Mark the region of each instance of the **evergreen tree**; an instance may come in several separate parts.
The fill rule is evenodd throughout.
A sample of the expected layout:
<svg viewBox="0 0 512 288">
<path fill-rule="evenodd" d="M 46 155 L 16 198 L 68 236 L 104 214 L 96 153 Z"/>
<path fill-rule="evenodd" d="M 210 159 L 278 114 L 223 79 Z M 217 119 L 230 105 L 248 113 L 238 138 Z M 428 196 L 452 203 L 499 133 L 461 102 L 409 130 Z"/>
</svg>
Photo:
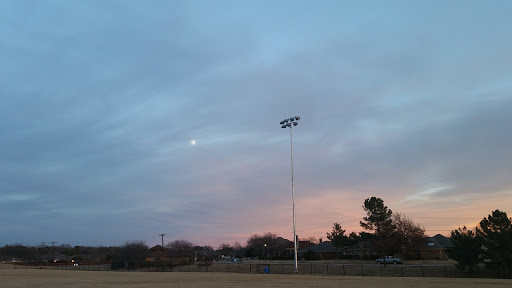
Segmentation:
<svg viewBox="0 0 512 288">
<path fill-rule="evenodd" d="M 500 274 L 512 279 L 512 219 L 508 217 L 506 213 L 496 209 L 492 214 L 482 220 L 476 230 L 476 233 L 484 247 L 485 252 L 484 253 L 487 259 L 486 263 L 487 267 L 496 271 Z"/>
<path fill-rule="evenodd" d="M 332 230 L 330 233 L 327 233 L 327 237 L 331 242 L 331 243 L 336 249 L 336 259 L 338 255 L 338 248 L 342 248 L 347 242 L 348 238 L 345 234 L 345 230 L 343 230 L 340 224 L 334 222 Z"/>
<path fill-rule="evenodd" d="M 452 259 L 458 262 L 457 268 L 464 270 L 464 269 L 469 268 L 470 273 L 473 273 L 474 267 L 481 262 L 480 256 L 482 251 L 481 247 L 482 245 L 476 236 L 476 233 L 473 231 L 468 229 L 464 226 L 463 228 L 459 228 L 456 230 L 451 231 L 450 239 L 454 246 L 452 249 L 448 250 L 448 256 Z"/>
<path fill-rule="evenodd" d="M 372 197 L 371 198 L 365 199 L 363 207 L 367 215 L 362 219 L 365 221 L 360 221 L 360 225 L 366 230 L 374 231 L 374 241 L 382 256 L 383 256 L 392 249 L 395 243 L 395 240 L 393 236 L 395 228 L 392 219 L 392 210 L 385 206 L 382 198 Z"/>
</svg>

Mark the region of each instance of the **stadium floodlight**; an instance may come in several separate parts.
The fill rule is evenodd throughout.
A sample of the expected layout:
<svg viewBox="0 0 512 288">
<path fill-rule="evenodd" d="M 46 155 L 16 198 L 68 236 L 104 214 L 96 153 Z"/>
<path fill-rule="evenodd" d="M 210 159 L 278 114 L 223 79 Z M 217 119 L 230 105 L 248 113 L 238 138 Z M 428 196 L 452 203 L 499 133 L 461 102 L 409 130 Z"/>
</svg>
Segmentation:
<svg viewBox="0 0 512 288">
<path fill-rule="evenodd" d="M 292 127 L 298 125 L 298 120 L 300 120 L 300 116 L 295 116 L 283 120 L 279 123 L 282 125 L 281 128 L 285 128 L 290 127 L 290 138 L 291 152 L 290 156 L 291 160 L 291 164 L 292 186 L 292 200 L 293 226 L 294 248 L 294 255 L 295 273 L 298 273 L 297 250 L 298 244 L 298 240 L 296 234 L 296 227 L 295 212 L 294 189 L 294 179 L 293 156 L 293 144 Z"/>
</svg>

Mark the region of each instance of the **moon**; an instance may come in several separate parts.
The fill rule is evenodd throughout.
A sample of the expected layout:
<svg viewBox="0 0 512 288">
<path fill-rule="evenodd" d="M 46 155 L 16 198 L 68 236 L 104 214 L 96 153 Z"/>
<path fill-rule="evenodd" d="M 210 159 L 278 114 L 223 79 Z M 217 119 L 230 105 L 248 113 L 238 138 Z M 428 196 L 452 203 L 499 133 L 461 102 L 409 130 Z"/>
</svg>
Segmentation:
<svg viewBox="0 0 512 288">
<path fill-rule="evenodd" d="M 196 145 L 196 140 L 191 140 L 190 143 L 192 145 Z"/>
</svg>

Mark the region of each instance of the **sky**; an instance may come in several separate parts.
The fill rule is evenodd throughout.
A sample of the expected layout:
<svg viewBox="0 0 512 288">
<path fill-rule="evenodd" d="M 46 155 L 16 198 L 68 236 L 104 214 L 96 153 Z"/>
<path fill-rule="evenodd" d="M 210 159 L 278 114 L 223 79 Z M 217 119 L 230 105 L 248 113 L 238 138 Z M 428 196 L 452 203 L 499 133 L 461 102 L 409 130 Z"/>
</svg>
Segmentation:
<svg viewBox="0 0 512 288">
<path fill-rule="evenodd" d="M 362 231 L 359 222 L 365 213 L 362 207 L 365 198 L 378 197 L 395 213 L 401 212 L 423 226 L 428 235 L 444 234 L 463 226 L 473 227 L 496 208 L 512 216 L 512 80 L 512 2 L 504 0 L 422 1 L 311 1 L 107 0 L 2 0 L 0 8 L 0 245 L 48 243 L 99 246 L 121 245 L 127 241 L 144 241 L 150 246 L 160 243 L 163 233 L 165 243 L 180 239 L 214 247 L 223 243 L 244 245 L 250 235 L 271 232 L 293 240 L 290 129 L 281 129 L 280 121 L 296 115 L 301 118 L 293 129 L 293 161 L 297 234 L 301 237 L 325 238 L 335 221 L 350 233 Z"/>
</svg>

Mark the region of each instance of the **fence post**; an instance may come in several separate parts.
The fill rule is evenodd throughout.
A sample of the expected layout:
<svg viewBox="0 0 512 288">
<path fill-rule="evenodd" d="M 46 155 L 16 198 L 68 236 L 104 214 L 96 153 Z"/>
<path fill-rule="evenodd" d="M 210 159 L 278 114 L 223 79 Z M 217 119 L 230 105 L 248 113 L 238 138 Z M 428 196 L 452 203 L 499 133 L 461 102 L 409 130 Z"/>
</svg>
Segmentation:
<svg viewBox="0 0 512 288">
<path fill-rule="evenodd" d="M 310 274 L 313 274 L 313 267 L 312 269 L 313 266 L 311 262 L 310 267 Z"/>
<path fill-rule="evenodd" d="M 329 274 L 329 264 L 326 264 L 327 268 L 326 266 L 327 274 Z"/>
<path fill-rule="evenodd" d="M 403 265 L 401 265 L 401 275 L 403 278 Z"/>
<path fill-rule="evenodd" d="M 361 264 L 361 275 L 364 276 L 363 264 L 362 266 Z"/>
<path fill-rule="evenodd" d="M 421 271 L 422 269 L 422 277 L 424 277 L 424 266 L 422 264 L 421 268 L 422 267 Z"/>
<path fill-rule="evenodd" d="M 444 268 L 445 268 L 445 277 L 448 278 L 447 268 L 446 264 Z"/>
<path fill-rule="evenodd" d="M 380 275 L 382 278 L 382 265 L 379 265 L 380 269 Z"/>
<path fill-rule="evenodd" d="M 345 273 L 345 267 L 344 269 L 345 265 L 342 265 L 343 275 L 347 275 Z"/>
</svg>

